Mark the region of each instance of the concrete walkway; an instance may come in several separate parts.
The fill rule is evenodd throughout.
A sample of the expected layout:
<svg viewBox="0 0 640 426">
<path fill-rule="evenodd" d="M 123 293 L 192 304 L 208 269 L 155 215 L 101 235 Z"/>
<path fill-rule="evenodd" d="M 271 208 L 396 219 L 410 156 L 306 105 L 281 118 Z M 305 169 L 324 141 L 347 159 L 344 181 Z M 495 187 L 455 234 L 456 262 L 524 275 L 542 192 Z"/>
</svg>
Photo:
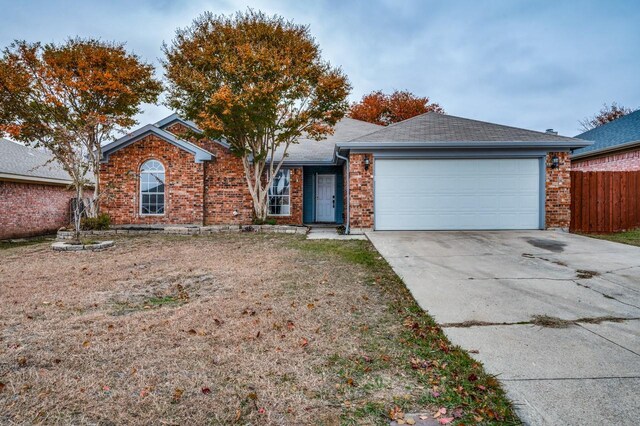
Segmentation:
<svg viewBox="0 0 640 426">
<path fill-rule="evenodd" d="M 565 233 L 548 231 L 501 231 L 497 232 L 373 232 L 366 235 L 402 278 L 420 305 L 440 323 L 453 343 L 480 353 L 472 355 L 483 363 L 489 373 L 498 375 L 525 424 L 574 425 L 636 425 L 640 416 L 640 248 Z M 538 314 L 573 322 L 562 328 L 544 327 L 532 320 Z"/>
</svg>

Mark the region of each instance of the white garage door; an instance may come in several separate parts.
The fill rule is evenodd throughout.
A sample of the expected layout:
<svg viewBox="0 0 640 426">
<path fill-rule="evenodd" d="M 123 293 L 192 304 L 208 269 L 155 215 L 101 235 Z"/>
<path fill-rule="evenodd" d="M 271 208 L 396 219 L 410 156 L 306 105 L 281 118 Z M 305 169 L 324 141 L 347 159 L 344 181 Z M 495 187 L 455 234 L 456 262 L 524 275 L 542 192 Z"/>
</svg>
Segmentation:
<svg viewBox="0 0 640 426">
<path fill-rule="evenodd" d="M 540 225 L 540 168 L 538 159 L 406 159 L 402 160 L 376 159 L 375 164 L 375 225 L 377 230 L 463 230 L 538 229 Z"/>
</svg>

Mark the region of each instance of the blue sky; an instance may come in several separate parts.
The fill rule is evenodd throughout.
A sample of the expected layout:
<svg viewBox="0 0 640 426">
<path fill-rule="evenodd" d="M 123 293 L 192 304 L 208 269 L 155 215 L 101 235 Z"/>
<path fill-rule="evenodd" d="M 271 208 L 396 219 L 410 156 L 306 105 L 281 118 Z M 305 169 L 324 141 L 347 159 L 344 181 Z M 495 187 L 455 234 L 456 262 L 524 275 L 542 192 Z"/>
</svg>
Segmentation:
<svg viewBox="0 0 640 426">
<path fill-rule="evenodd" d="M 343 68 L 353 85 L 352 101 L 373 90 L 405 89 L 439 102 L 450 114 L 536 130 L 555 129 L 570 137 L 578 133 L 579 120 L 598 111 L 603 103 L 615 101 L 629 107 L 640 108 L 640 1 L 521 1 L 517 0 L 451 1 L 408 1 L 396 0 L 342 1 L 181 1 L 159 0 L 10 1 L 0 0 L 3 22 L 0 26 L 0 45 L 5 46 L 15 39 L 58 43 L 77 35 L 126 42 L 128 48 L 157 66 L 162 42 L 172 40 L 175 28 L 187 26 L 200 12 L 229 13 L 249 7 L 281 15 L 298 23 L 309 24 L 327 59 Z M 139 120 L 144 124 L 160 119 L 170 112 L 164 107 L 148 105 Z"/>
</svg>

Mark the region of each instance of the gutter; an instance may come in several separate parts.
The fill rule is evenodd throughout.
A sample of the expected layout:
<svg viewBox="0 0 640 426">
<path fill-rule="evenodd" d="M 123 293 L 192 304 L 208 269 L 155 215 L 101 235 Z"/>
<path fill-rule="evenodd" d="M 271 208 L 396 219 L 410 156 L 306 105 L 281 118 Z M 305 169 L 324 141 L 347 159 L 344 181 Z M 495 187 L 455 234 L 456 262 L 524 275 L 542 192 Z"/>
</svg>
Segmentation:
<svg viewBox="0 0 640 426">
<path fill-rule="evenodd" d="M 569 149 L 588 147 L 594 142 L 583 140 L 570 141 L 540 141 L 536 142 L 530 141 L 525 142 L 511 141 L 451 141 L 429 142 L 350 142 L 336 143 L 337 149 L 384 149 L 388 148 L 395 149 L 414 149 L 418 148 L 422 149 L 439 148 L 471 149 L 494 148 L 514 148 L 518 149 L 527 148 L 533 149 L 538 148 Z"/>
<path fill-rule="evenodd" d="M 63 185 L 69 185 L 73 184 L 73 181 L 66 179 L 51 178 L 34 176 L 20 175 L 8 173 L 0 173 L 0 180 L 6 180 L 19 182 L 36 183 L 48 184 Z"/>
<path fill-rule="evenodd" d="M 336 150 L 335 155 L 336 157 L 345 161 L 346 167 L 346 180 L 347 184 L 346 193 L 347 198 L 346 209 L 345 234 L 348 235 L 350 234 L 350 182 L 349 165 L 349 161 L 348 157 L 341 156 Z"/>
<path fill-rule="evenodd" d="M 640 140 L 620 144 L 615 146 L 609 147 L 604 148 L 571 155 L 571 160 L 577 159 L 581 159 L 604 154 L 613 153 L 618 151 L 622 151 L 636 146 L 640 146 Z"/>
</svg>

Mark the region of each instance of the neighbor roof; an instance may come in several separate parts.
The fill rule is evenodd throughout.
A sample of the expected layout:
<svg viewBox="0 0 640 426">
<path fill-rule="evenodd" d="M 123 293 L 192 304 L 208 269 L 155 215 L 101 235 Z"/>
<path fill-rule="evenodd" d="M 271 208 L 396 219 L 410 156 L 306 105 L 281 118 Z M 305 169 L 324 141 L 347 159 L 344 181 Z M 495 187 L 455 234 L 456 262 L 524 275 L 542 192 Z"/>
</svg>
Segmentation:
<svg viewBox="0 0 640 426">
<path fill-rule="evenodd" d="M 358 143 L 369 144 L 383 143 L 391 146 L 400 144 L 409 146 L 413 144 L 428 145 L 467 144 L 498 143 L 521 143 L 530 142 L 538 144 L 548 144 L 574 146 L 584 146 L 588 143 L 583 141 L 550 133 L 534 131 L 464 118 L 432 112 L 429 112 L 380 129 L 372 133 L 355 138 L 348 145 L 340 144 L 340 146 L 358 147 Z"/>
<path fill-rule="evenodd" d="M 63 169 L 59 162 L 54 159 L 53 155 L 43 150 L 28 147 L 6 139 L 0 139 L 0 178 L 25 181 L 30 181 L 44 183 L 68 184 L 72 183 L 71 177 Z"/>
<path fill-rule="evenodd" d="M 633 112 L 608 123 L 600 126 L 576 136 L 577 138 L 594 141 L 594 145 L 574 150 L 573 157 L 580 157 L 623 148 L 638 144 L 640 144 L 640 110 Z"/>
<path fill-rule="evenodd" d="M 308 164 L 333 162 L 336 143 L 349 141 L 360 136 L 367 134 L 382 128 L 381 126 L 355 119 L 345 117 L 335 125 L 333 134 L 329 135 L 324 139 L 319 141 L 307 138 L 300 138 L 297 143 L 290 145 L 287 151 L 287 157 L 284 163 Z M 279 161 L 282 157 L 282 147 L 276 151 L 275 161 Z"/>
</svg>

